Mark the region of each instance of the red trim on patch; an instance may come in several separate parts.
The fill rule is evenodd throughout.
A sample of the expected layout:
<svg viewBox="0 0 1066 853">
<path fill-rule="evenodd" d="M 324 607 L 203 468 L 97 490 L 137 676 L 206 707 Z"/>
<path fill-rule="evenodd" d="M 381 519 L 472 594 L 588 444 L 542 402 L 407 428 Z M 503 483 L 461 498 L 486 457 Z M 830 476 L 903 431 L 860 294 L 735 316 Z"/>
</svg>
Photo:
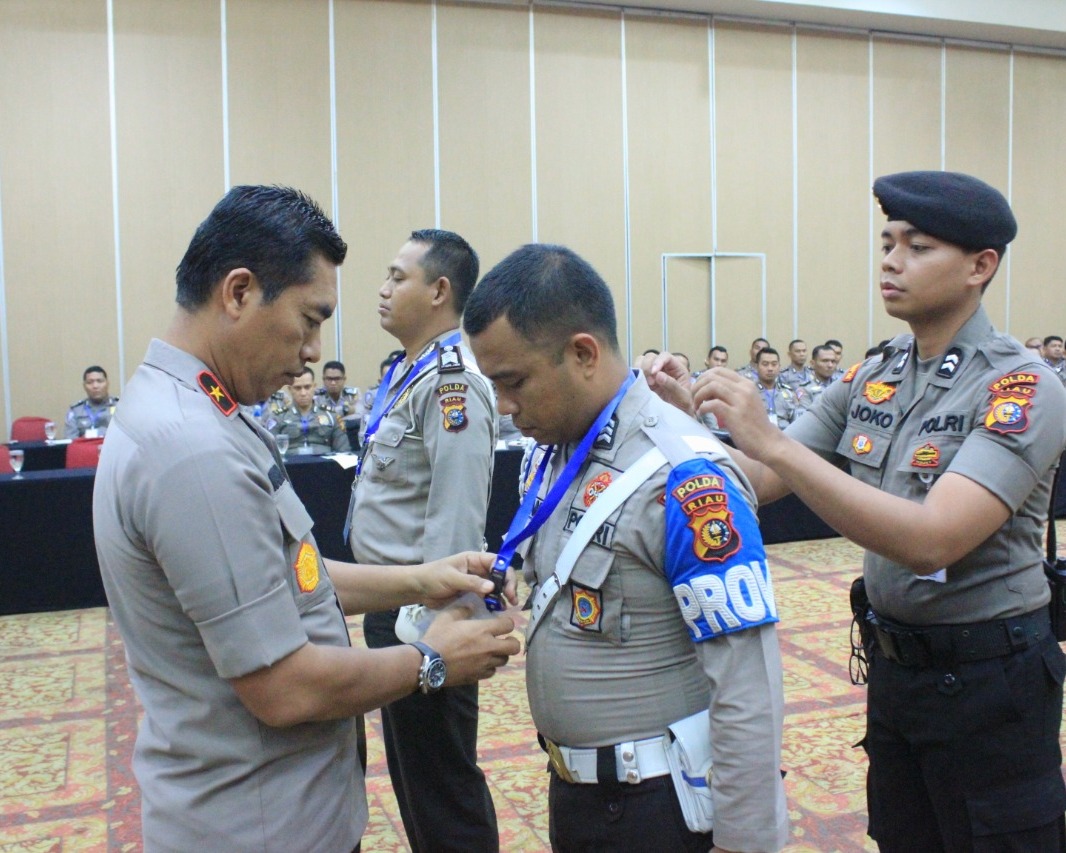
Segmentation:
<svg viewBox="0 0 1066 853">
<path fill-rule="evenodd" d="M 852 365 L 841 378 L 841 381 L 845 383 L 850 383 L 861 366 L 862 362 Z"/>
<path fill-rule="evenodd" d="M 228 416 L 237 410 L 238 404 L 226 390 L 220 381 L 208 370 L 203 370 L 197 376 L 197 380 L 200 387 L 222 414 Z"/>
</svg>

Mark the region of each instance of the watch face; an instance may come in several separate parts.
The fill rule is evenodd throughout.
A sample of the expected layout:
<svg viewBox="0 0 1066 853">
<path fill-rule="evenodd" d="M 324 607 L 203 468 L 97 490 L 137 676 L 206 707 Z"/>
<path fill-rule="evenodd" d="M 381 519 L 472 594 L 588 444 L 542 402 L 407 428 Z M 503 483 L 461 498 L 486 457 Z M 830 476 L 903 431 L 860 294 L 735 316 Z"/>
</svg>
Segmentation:
<svg viewBox="0 0 1066 853">
<path fill-rule="evenodd" d="M 443 686 L 446 679 L 446 665 L 442 659 L 438 658 L 430 662 L 426 676 L 426 684 L 430 690 L 438 690 Z"/>
</svg>

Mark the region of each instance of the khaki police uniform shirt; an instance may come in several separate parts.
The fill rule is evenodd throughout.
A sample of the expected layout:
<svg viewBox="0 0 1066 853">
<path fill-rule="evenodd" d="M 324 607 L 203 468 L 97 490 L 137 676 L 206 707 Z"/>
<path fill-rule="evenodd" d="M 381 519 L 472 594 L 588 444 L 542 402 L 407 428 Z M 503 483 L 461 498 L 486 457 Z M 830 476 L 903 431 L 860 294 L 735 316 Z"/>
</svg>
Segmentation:
<svg viewBox="0 0 1066 853">
<path fill-rule="evenodd" d="M 346 432 L 342 422 L 331 412 L 318 406 L 314 405 L 309 413 L 303 414 L 294 406 L 268 418 L 266 426 L 275 435 L 288 435 L 290 442 L 286 455 L 314 454 L 319 455 L 337 452 L 350 452 L 350 447 Z"/>
<path fill-rule="evenodd" d="M 94 490 L 94 528 L 101 573 L 112 613 L 124 641 L 131 680 L 145 710 L 132 761 L 142 793 L 142 823 L 146 851 L 350 851 L 359 840 L 367 820 L 367 807 L 352 718 L 273 728 L 253 717 L 227 681 L 272 665 L 308 643 L 347 647 L 349 640 L 343 614 L 311 533 L 312 521 L 286 477 L 269 435 L 219 389 L 198 358 L 155 339 L 128 386 L 104 445 Z"/>
<path fill-rule="evenodd" d="M 773 389 L 768 389 L 757 378 L 755 382 L 771 423 L 781 429 L 785 428 L 804 412 L 806 408 L 799 392 L 780 382 L 775 382 Z"/>
<path fill-rule="evenodd" d="M 344 418 L 359 416 L 361 405 L 358 387 L 344 387 L 338 399 L 334 400 L 323 385 L 316 390 L 313 400 L 314 405 L 329 411 L 341 422 Z"/>
<path fill-rule="evenodd" d="M 786 841 L 788 829 L 779 765 L 783 699 L 781 665 L 774 624 L 766 624 L 694 643 L 663 567 L 666 544 L 663 496 L 670 468 L 667 464 L 651 476 L 599 529 L 579 557 L 569 581 L 543 615 L 527 647 L 527 685 L 531 712 L 537 729 L 550 740 L 569 747 L 597 747 L 662 735 L 669 724 L 710 706 L 714 767 L 715 842 L 726 848 L 751 851 L 778 850 Z M 695 422 L 654 395 L 641 375 L 628 391 L 582 469 L 525 552 L 524 571 L 530 585 L 547 580 L 575 527 L 599 493 L 655 444 L 644 430 L 712 437 Z M 539 494 L 542 500 L 576 448 L 576 441 L 555 452 Z M 711 458 L 734 477 L 753 508 L 754 493 L 723 450 Z"/>
<path fill-rule="evenodd" d="M 410 564 L 433 560 L 464 550 L 482 550 L 497 434 L 494 393 L 488 380 L 478 371 L 472 353 L 461 345 L 458 369 L 441 369 L 435 361 L 403 393 L 364 448 L 363 467 L 353 486 L 349 539 L 356 561 L 377 564 Z M 388 399 L 400 388 L 406 375 L 404 365 L 395 372 Z M 419 356 L 431 351 L 436 344 L 454 334 L 454 330 L 440 335 Z M 418 361 L 416 356 L 406 368 Z"/>
<path fill-rule="evenodd" d="M 105 435 L 119 400 L 117 397 L 109 396 L 98 404 L 92 403 L 89 399 L 85 398 L 70 406 L 65 417 L 65 436 L 72 439 L 90 434 L 95 430 L 95 437 L 101 437 Z"/>
<path fill-rule="evenodd" d="M 795 367 L 790 363 L 780 371 L 778 378 L 778 382 L 787 386 L 794 390 L 809 383 L 814 377 L 813 370 L 806 365 L 800 368 Z"/>
<path fill-rule="evenodd" d="M 941 474 L 952 472 L 967 477 L 995 494 L 1013 514 L 990 538 L 929 580 L 882 556 L 867 551 L 864 564 L 867 592 L 876 611 L 895 621 L 912 625 L 969 623 L 1024 614 L 1046 605 L 1050 596 L 1042 568 L 1042 541 L 1054 469 L 1066 443 L 1066 391 L 1051 371 L 1009 337 L 995 331 L 982 307 L 962 328 L 947 350 L 921 373 L 910 334 L 896 337 L 884 354 L 855 366 L 823 392 L 817 404 L 786 433 L 829 460 L 846 463 L 854 477 L 891 494 L 920 503 Z"/>
</svg>

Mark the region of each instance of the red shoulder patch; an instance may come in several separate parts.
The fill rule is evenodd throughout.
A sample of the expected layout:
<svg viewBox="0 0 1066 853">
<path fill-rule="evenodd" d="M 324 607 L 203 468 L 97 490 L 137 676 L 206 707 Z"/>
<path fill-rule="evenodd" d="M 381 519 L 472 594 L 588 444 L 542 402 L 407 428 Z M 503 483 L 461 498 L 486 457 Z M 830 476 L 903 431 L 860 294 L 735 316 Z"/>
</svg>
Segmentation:
<svg viewBox="0 0 1066 853">
<path fill-rule="evenodd" d="M 218 379 L 209 371 L 203 370 L 197 376 L 197 380 L 201 389 L 224 415 L 229 416 L 238 408 L 238 404 L 226 390 Z"/>
<path fill-rule="evenodd" d="M 841 381 L 845 383 L 850 383 L 853 379 L 859 368 L 862 364 L 862 362 L 858 362 L 850 367 L 841 378 Z"/>
</svg>

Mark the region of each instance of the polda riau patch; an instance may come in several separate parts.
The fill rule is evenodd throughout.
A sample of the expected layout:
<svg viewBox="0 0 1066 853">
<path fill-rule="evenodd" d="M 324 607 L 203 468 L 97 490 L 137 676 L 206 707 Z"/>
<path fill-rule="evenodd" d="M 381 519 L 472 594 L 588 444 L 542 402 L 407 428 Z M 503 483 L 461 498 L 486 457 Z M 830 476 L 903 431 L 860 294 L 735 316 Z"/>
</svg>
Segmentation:
<svg viewBox="0 0 1066 853">
<path fill-rule="evenodd" d="M 736 553 L 741 548 L 741 537 L 734 525 L 723 478 L 714 474 L 707 473 L 688 478 L 673 489 L 670 495 L 677 501 L 688 520 L 687 525 L 693 532 L 693 551 L 697 558 L 704 562 L 721 562 Z"/>
<path fill-rule="evenodd" d="M 1002 377 L 989 386 L 991 396 L 988 409 L 983 424 L 989 431 L 1005 434 L 1021 433 L 1029 428 L 1029 408 L 1033 405 L 1035 397 L 1035 389 L 1040 377 L 1034 373 L 1016 372 Z"/>
<path fill-rule="evenodd" d="M 298 586 L 301 592 L 308 593 L 315 590 L 319 582 L 318 556 L 315 548 L 309 543 L 301 543 L 294 566 Z"/>
<path fill-rule="evenodd" d="M 602 632 L 602 594 L 600 590 L 590 589 L 573 583 L 572 588 L 572 601 L 571 624 L 582 630 L 589 631 Z"/>
</svg>

